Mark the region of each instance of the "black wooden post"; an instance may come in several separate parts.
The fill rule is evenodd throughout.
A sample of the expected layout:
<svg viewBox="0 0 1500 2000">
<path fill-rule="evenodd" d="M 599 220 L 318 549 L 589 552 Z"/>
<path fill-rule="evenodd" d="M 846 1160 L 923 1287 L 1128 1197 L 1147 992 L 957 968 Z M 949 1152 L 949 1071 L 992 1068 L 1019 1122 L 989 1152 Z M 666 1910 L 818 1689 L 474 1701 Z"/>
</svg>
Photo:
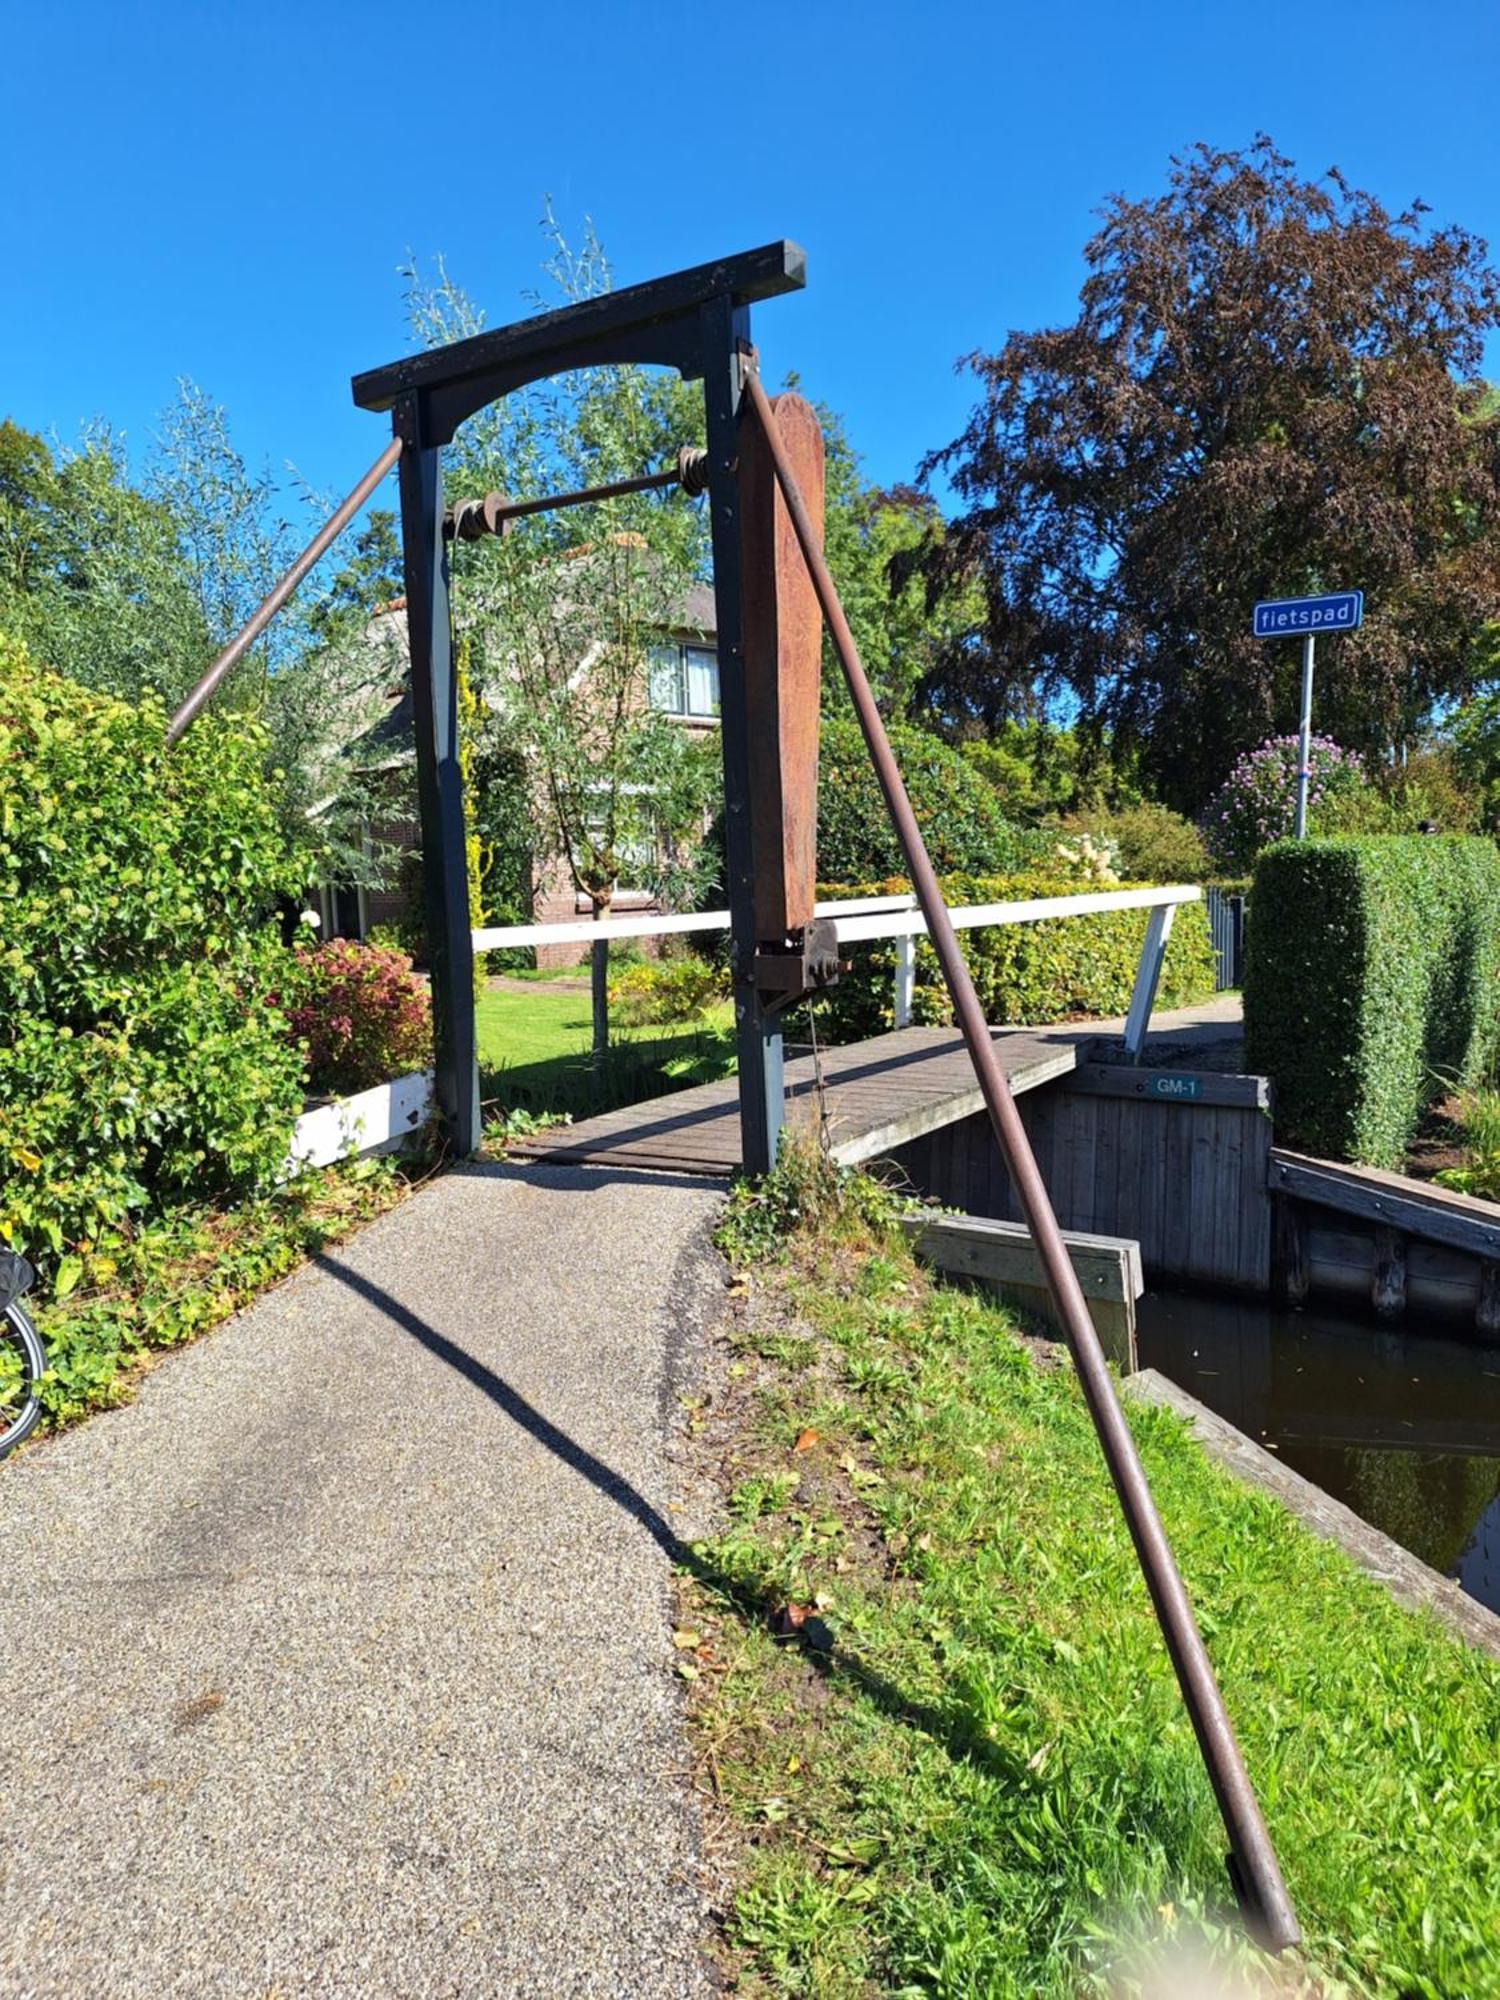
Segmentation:
<svg viewBox="0 0 1500 2000">
<path fill-rule="evenodd" d="M 749 310 L 723 295 L 701 307 L 709 479 L 708 487 L 713 548 L 725 809 L 726 886 L 731 916 L 733 988 L 738 1063 L 742 1166 L 746 1172 L 760 1175 L 774 1166 L 783 1118 L 784 1088 L 782 1038 L 777 1023 L 762 1012 L 755 984 L 754 963 L 757 944 L 753 891 L 752 801 L 743 630 L 743 580 L 736 468 L 743 360 L 749 349 Z"/>
<path fill-rule="evenodd" d="M 394 403 L 393 427 L 403 443 L 399 472 L 408 632 L 412 679 L 425 913 L 434 1020 L 436 1101 L 446 1141 L 460 1159 L 474 1153 L 480 1136 L 472 946 L 460 763 L 457 685 L 452 653 L 447 560 L 443 536 L 440 450 L 424 440 L 422 396 L 412 393 Z"/>
</svg>

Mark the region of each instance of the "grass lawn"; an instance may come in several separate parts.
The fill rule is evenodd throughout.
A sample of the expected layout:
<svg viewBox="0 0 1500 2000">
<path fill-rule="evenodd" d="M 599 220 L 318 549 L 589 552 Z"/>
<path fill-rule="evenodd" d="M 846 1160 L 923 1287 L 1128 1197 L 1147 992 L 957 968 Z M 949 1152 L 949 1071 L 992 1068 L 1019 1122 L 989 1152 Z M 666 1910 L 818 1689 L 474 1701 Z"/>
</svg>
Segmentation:
<svg viewBox="0 0 1500 2000">
<path fill-rule="evenodd" d="M 1266 1978 L 1254 1991 L 1467 1997 L 1500 1993 L 1500 1666 L 1406 1611 L 1281 1509 L 1212 1465 L 1169 1413 L 1131 1406 L 1131 1419 L 1307 1937 L 1299 1961 L 1271 1968 L 1242 1942 L 1223 1867 L 1224 1833 L 1071 1368 L 973 1295 L 933 1285 L 880 1228 L 851 1222 L 784 1175 L 759 1202 L 737 1194 L 730 1250 L 793 1241 L 783 1263 L 755 1267 L 723 1379 L 694 1423 L 727 1492 L 729 1527 L 690 1566 L 677 1635 L 706 1796 L 717 1802 L 737 1865 L 725 1950 L 746 1993 L 997 1996 L 1224 1991 L 1203 1964 Z M 1160 1956 L 1195 1963 L 1169 1981 Z"/>
<path fill-rule="evenodd" d="M 589 991 L 554 991 L 543 981 L 521 989 L 490 988 L 477 1005 L 477 1027 L 482 1098 L 503 1108 L 585 1115 L 727 1073 L 732 1069 L 732 1009 L 727 1003 L 711 1008 L 700 1021 L 682 1027 L 630 1029 L 612 1025 L 610 1056 L 603 1076 L 596 1078 L 590 1068 L 591 1004 Z"/>
</svg>

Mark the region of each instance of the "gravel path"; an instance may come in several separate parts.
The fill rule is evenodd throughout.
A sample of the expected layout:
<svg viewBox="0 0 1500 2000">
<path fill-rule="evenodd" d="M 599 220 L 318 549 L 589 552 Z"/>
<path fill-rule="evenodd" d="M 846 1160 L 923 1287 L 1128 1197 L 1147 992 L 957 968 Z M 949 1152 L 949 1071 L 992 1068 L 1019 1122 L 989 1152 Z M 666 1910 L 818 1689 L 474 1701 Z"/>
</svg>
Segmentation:
<svg viewBox="0 0 1500 2000">
<path fill-rule="evenodd" d="M 715 1990 L 699 1950 L 707 1922 L 669 1644 L 669 1551 L 681 1501 L 666 1451 L 678 1376 L 723 1285 L 707 1234 L 719 1191 L 660 1177 L 477 1168 L 445 1177 L 154 1373 L 137 1401 L 0 1467 L 5 1563 L 0 1626 L 0 1995 L 283 1999 L 287 1996 L 701 1996 Z"/>
</svg>

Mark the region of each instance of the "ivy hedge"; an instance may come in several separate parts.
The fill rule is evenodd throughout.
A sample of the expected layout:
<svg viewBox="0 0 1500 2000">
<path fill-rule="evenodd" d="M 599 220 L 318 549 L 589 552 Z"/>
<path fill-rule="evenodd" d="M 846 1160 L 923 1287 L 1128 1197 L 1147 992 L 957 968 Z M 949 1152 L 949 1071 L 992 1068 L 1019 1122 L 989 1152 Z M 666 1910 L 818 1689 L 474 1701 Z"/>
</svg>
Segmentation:
<svg viewBox="0 0 1500 2000">
<path fill-rule="evenodd" d="M 59 1297 L 141 1217 L 187 1197 L 199 1200 L 267 1185 L 282 1163 L 303 1092 L 303 1057 L 272 997 L 289 963 L 273 921 L 276 899 L 299 888 L 263 777 L 265 732 L 245 719 L 208 717 L 168 757 L 160 708 L 122 704 L 38 666 L 16 641 L 0 636 L 0 1239 L 47 1269 Z"/>
<path fill-rule="evenodd" d="M 1500 1038 L 1500 854 L 1489 839 L 1470 837 L 1382 836 L 1278 843 L 1258 857 L 1249 904 L 1245 990 L 1247 1067 L 1274 1079 L 1279 1137 L 1319 1155 L 1384 1167 L 1398 1166 L 1427 1105 L 1449 1087 L 1478 1084 L 1493 1068 Z"/>
<path fill-rule="evenodd" d="M 960 942 L 988 1022 L 1039 1025 L 1075 1018 L 1111 1018 L 1127 1011 L 1149 914 L 1146 909 L 1129 909 L 959 932 Z M 896 947 L 893 939 L 850 946 L 851 968 L 825 1000 L 827 1030 L 838 1040 L 856 1040 L 893 1026 Z M 1215 964 L 1205 907 L 1199 902 L 1179 908 L 1168 944 L 1157 1000 L 1159 1007 L 1181 1007 L 1213 996 Z M 948 874 L 941 885 L 950 907 L 1080 894 L 1096 886 L 1062 875 L 1032 872 L 1002 875 Z M 951 1005 L 933 949 L 924 937 L 917 943 L 913 1019 L 917 1024 L 951 1024 Z M 911 886 L 902 878 L 862 884 L 819 886 L 820 899 L 901 893 Z"/>
</svg>

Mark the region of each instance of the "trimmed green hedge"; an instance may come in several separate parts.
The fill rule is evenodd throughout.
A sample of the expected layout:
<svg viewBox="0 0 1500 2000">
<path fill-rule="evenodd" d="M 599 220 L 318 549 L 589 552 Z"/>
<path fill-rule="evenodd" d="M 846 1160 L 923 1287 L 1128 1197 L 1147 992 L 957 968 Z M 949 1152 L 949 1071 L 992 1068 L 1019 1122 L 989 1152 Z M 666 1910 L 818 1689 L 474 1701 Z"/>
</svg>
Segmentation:
<svg viewBox="0 0 1500 2000">
<path fill-rule="evenodd" d="M 1500 854 L 1491 840 L 1471 837 L 1384 836 L 1277 843 L 1257 860 L 1249 906 L 1245 995 L 1247 1065 L 1275 1081 L 1278 1132 L 1286 1141 L 1322 1155 L 1384 1167 L 1398 1165 L 1426 1106 L 1452 1084 L 1473 1085 L 1490 1071 L 1500 1039 Z"/>
<path fill-rule="evenodd" d="M 1044 1024 L 1075 1018 L 1107 1018 L 1127 1012 L 1149 911 L 1129 909 L 1018 925 L 962 931 L 958 935 L 987 1019 L 992 1023 Z M 852 968 L 826 998 L 827 1022 L 834 1039 L 853 1040 L 888 1030 L 893 1024 L 895 942 L 851 945 Z M 1200 902 L 1179 908 L 1169 943 L 1156 1003 L 1163 1008 L 1189 1005 L 1213 996 L 1214 959 L 1205 908 Z M 941 883 L 951 906 L 1082 894 L 1097 887 L 1072 878 L 1035 873 L 999 876 L 949 875 Z M 917 944 L 913 1020 L 920 1024 L 950 1024 L 953 1013 L 932 946 L 923 938 Z M 820 885 L 822 899 L 892 894 L 910 889 L 904 879 L 854 886 Z"/>
</svg>

